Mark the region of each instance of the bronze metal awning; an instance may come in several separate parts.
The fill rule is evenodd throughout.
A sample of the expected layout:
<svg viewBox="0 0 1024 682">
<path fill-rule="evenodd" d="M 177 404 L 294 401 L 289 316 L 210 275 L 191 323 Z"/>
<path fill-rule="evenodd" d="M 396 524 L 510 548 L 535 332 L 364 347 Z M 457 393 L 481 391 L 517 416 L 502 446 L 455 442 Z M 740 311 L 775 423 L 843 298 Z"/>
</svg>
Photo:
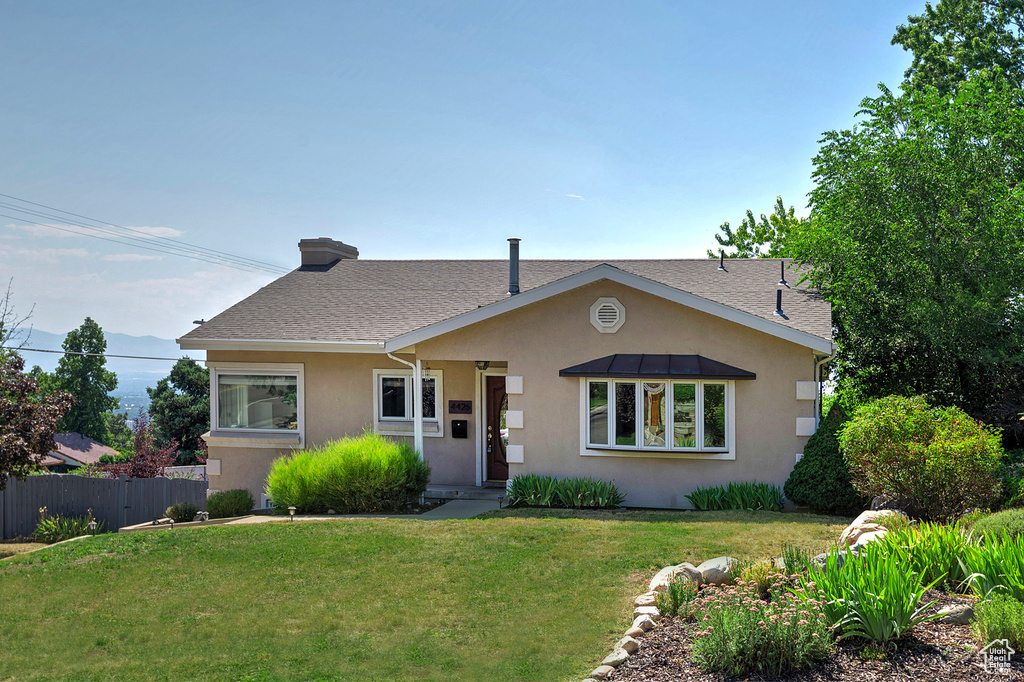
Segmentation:
<svg viewBox="0 0 1024 682">
<path fill-rule="evenodd" d="M 615 354 L 560 370 L 559 375 L 563 377 L 651 378 L 664 379 L 710 379 L 733 380 L 756 380 L 756 374 L 748 371 L 697 355 L 643 354 Z"/>
</svg>

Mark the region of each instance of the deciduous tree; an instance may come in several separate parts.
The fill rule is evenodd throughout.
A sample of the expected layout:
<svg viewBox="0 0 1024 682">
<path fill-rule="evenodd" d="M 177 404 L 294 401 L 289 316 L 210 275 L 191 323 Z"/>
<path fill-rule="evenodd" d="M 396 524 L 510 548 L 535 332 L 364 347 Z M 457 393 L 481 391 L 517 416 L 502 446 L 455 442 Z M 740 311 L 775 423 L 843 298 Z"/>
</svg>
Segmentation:
<svg viewBox="0 0 1024 682">
<path fill-rule="evenodd" d="M 905 73 L 904 90 L 922 90 L 929 85 L 947 94 L 979 71 L 1001 68 L 1011 86 L 1020 89 L 1024 83 L 1024 0 L 940 0 L 934 7 L 927 2 L 923 14 L 908 17 L 908 23 L 898 27 L 891 43 L 913 53 L 913 62 Z"/>
<path fill-rule="evenodd" d="M 756 258 L 761 257 L 778 258 L 791 256 L 788 240 L 793 231 L 800 227 L 806 219 L 796 218 L 795 207 L 791 206 L 787 209 L 780 195 L 777 199 L 772 215 L 761 214 L 758 222 L 751 210 L 747 211 L 746 217 L 735 231 L 727 221 L 719 227 L 720 234 L 715 234 L 715 239 L 721 247 L 735 250 L 725 252 L 725 258 Z M 719 253 L 708 250 L 709 258 L 719 258 Z"/>
<path fill-rule="evenodd" d="M 210 429 L 209 371 L 190 358 L 185 357 L 177 361 L 168 376 L 160 380 L 155 388 L 146 389 L 151 399 L 150 412 L 157 435 L 161 442 L 178 441 L 185 451 L 193 452 L 198 450 L 201 435 Z"/>
<path fill-rule="evenodd" d="M 60 417 L 70 408 L 74 401 L 69 394 L 62 392 L 41 395 L 36 381 L 22 373 L 24 366 L 23 360 L 16 353 L 0 360 L 0 489 L 5 488 L 7 477 L 21 478 L 37 466 L 40 459 L 56 447 L 54 439 Z"/>
<path fill-rule="evenodd" d="M 101 327 L 88 316 L 82 325 L 69 333 L 62 344 L 65 354 L 60 360 L 55 373 L 56 387 L 73 395 L 77 403 L 65 415 L 59 427 L 65 432 L 76 432 L 102 442 L 107 440 L 107 429 L 104 414 L 118 407 L 118 399 L 107 395 L 117 387 L 116 375 L 106 369 L 106 343 Z"/>
<path fill-rule="evenodd" d="M 883 87 L 879 97 L 862 101 L 862 124 L 851 130 L 826 132 L 815 162 L 811 223 L 791 241 L 797 256 L 811 267 L 810 279 L 832 303 L 838 353 L 836 367 L 842 387 L 865 399 L 893 394 L 927 394 L 934 403 L 960 406 L 976 417 L 1005 428 L 1010 439 L 1024 437 L 1018 415 L 1024 408 L 1024 188 L 1018 184 L 1024 173 L 1024 110 L 1017 106 L 1015 88 L 997 73 L 975 73 L 952 94 L 929 87 L 896 95 Z"/>
</svg>

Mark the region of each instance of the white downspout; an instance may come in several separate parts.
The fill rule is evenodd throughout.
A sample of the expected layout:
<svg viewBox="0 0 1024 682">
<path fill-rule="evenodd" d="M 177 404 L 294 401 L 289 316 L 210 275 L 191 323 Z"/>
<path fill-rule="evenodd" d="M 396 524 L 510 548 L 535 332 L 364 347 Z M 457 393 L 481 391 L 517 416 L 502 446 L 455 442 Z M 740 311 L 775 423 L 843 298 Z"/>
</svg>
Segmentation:
<svg viewBox="0 0 1024 682">
<path fill-rule="evenodd" d="M 422 407 L 422 378 L 421 361 L 417 357 L 415 364 L 397 357 L 388 351 L 386 355 L 390 358 L 413 369 L 413 403 L 414 439 L 414 448 L 417 452 L 420 458 L 424 459 L 423 450 L 423 430 Z"/>
</svg>

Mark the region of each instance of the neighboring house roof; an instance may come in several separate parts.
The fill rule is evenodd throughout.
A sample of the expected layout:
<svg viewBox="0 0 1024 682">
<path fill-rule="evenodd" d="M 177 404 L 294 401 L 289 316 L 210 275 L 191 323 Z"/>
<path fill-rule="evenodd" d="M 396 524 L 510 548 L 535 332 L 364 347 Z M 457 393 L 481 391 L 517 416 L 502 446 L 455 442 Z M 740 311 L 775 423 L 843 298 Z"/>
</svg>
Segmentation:
<svg viewBox="0 0 1024 682">
<path fill-rule="evenodd" d="M 520 260 L 520 295 L 508 296 L 508 260 L 368 260 L 344 259 L 325 266 L 303 266 L 270 284 L 178 339 L 183 348 L 244 348 L 240 341 L 286 342 L 332 345 L 373 345 L 390 351 L 600 279 L 610 279 L 768 331 L 790 330 L 790 339 L 825 351 L 831 348 L 831 312 L 829 304 L 799 281 L 799 271 L 786 260 L 788 287 L 782 287 L 784 316 L 774 315 L 780 271 L 780 259 L 726 259 L 724 272 L 716 259 L 584 261 L 566 260 Z"/>
<path fill-rule="evenodd" d="M 91 464 L 98 464 L 101 457 L 108 454 L 114 456 L 118 454 L 115 450 L 81 434 L 75 433 L 59 433 L 54 436 L 57 447 L 44 459 L 43 466 L 49 466 L 45 461 L 49 459 L 61 459 L 59 463 L 63 462 L 73 464 L 77 463 L 82 465 Z"/>
</svg>

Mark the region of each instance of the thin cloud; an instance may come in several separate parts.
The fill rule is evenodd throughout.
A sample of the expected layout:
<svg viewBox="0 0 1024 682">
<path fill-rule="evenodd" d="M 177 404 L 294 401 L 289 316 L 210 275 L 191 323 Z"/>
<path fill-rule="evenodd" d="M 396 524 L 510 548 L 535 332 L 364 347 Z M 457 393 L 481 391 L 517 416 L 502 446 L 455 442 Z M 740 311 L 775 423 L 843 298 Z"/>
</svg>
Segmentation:
<svg viewBox="0 0 1024 682">
<path fill-rule="evenodd" d="M 48 238 L 57 237 L 69 238 L 82 236 L 89 237 L 97 236 L 145 239 L 166 238 L 176 238 L 184 235 L 183 231 L 167 227 L 137 226 L 128 227 L 127 231 L 112 227 L 104 226 L 98 228 L 109 232 L 105 233 L 92 229 L 87 229 L 80 226 L 55 223 L 51 224 L 30 225 L 6 224 L 5 228 L 27 236 Z"/>
<path fill-rule="evenodd" d="M 565 194 L 564 196 L 568 198 L 576 199 L 581 201 L 585 201 L 584 197 L 580 195 L 576 194 Z"/>
<path fill-rule="evenodd" d="M 122 253 L 120 254 L 110 254 L 104 255 L 101 259 L 105 261 L 120 262 L 136 262 L 143 261 L 162 260 L 163 256 L 128 253 Z"/>
</svg>

